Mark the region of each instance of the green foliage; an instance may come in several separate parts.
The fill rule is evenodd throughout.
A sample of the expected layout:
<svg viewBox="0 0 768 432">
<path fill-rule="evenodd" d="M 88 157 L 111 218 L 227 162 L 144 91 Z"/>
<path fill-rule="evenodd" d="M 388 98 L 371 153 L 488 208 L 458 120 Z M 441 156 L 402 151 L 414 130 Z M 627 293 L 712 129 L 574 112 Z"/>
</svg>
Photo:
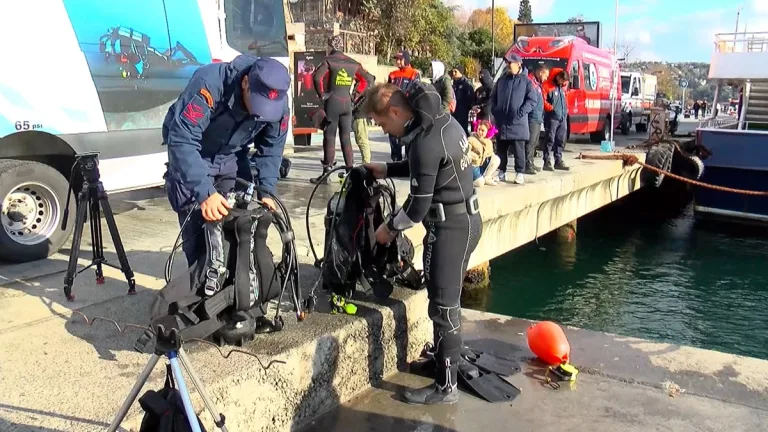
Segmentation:
<svg viewBox="0 0 768 432">
<path fill-rule="evenodd" d="M 492 35 L 489 29 L 483 28 L 477 28 L 472 30 L 467 33 L 467 37 L 470 43 L 474 45 L 474 47 L 482 47 L 486 45 L 490 46 L 492 41 Z"/>
<path fill-rule="evenodd" d="M 529 0 L 521 0 L 519 6 L 519 11 L 517 21 L 521 23 L 531 23 L 533 22 L 531 5 Z"/>
<path fill-rule="evenodd" d="M 411 60 L 411 66 L 420 71 L 421 71 L 423 78 L 431 78 L 431 61 L 434 60 L 427 57 L 416 57 Z"/>
<path fill-rule="evenodd" d="M 570 18 L 565 22 L 572 23 L 581 23 L 585 21 L 584 15 L 582 14 L 578 14 L 575 16 Z"/>
</svg>

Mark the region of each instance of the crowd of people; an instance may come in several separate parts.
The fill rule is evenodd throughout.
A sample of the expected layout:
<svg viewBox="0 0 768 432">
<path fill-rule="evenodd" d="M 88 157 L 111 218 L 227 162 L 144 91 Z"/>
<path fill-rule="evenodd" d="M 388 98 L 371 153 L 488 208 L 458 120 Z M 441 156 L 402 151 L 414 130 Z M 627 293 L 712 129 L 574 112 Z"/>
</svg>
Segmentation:
<svg viewBox="0 0 768 432">
<path fill-rule="evenodd" d="M 448 70 L 442 61 L 431 61 L 431 82 L 441 97 L 443 110 L 450 113 L 467 135 L 470 146 L 476 187 L 510 181 L 516 184 L 525 184 L 525 175 L 536 175 L 539 171 L 570 170 L 563 160 L 563 152 L 567 135 L 567 115 L 566 88 L 569 82 L 568 72 L 557 68 L 551 70 L 545 65 L 537 65 L 535 70 L 528 71 L 517 54 L 511 53 L 505 57 L 506 71 L 495 83 L 490 71 L 486 69 L 481 70 L 477 78 L 481 84 L 476 89 L 460 65 Z M 422 81 L 420 73 L 411 65 L 409 51 L 400 49 L 394 56 L 396 68 L 386 80 L 404 91 L 413 81 Z M 407 158 L 408 148 L 397 137 L 389 135 L 390 161 L 397 162 Z M 364 155 L 364 162 L 370 161 L 367 129 L 355 127 L 355 139 Z M 336 129 L 331 127 L 331 131 L 325 130 L 326 147 L 335 141 Z M 543 154 L 543 163 L 540 167 L 533 161 L 539 147 Z M 510 155 L 512 156 L 514 173 L 508 177 L 507 172 Z M 354 100 L 363 93 L 357 89 L 353 97 L 353 106 L 360 102 Z M 324 172 L 330 168 L 330 161 L 323 159 Z M 347 139 L 343 139 L 341 147 L 351 150 Z M 364 125 L 365 121 L 355 114 L 356 124 Z M 371 82 L 368 73 L 357 74 L 368 79 L 364 86 Z M 541 132 L 547 131 L 542 140 Z"/>
</svg>

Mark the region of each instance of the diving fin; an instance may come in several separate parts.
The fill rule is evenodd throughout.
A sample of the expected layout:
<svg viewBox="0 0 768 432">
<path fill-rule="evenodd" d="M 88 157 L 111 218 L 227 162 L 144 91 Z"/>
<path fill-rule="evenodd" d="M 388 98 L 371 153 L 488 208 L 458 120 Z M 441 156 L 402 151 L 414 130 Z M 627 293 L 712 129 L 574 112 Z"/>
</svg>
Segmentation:
<svg viewBox="0 0 768 432">
<path fill-rule="evenodd" d="M 466 346 L 461 351 L 461 356 L 464 360 L 485 372 L 508 376 L 515 374 L 521 371 L 519 363 L 515 361 L 473 349 Z"/>
<path fill-rule="evenodd" d="M 490 403 L 508 402 L 512 401 L 521 394 L 521 390 L 507 381 L 501 376 L 492 372 L 486 372 L 469 362 L 463 356 L 459 362 L 458 373 L 458 382 L 464 391 L 468 391 Z M 435 378 L 435 369 L 436 363 L 433 356 L 410 362 L 409 372 L 422 376 L 431 378 Z"/>
<path fill-rule="evenodd" d="M 460 383 L 478 396 L 490 403 L 511 402 L 521 394 L 521 390 L 497 374 L 477 369 L 478 375 L 468 374 L 460 368 L 458 376 Z"/>
</svg>

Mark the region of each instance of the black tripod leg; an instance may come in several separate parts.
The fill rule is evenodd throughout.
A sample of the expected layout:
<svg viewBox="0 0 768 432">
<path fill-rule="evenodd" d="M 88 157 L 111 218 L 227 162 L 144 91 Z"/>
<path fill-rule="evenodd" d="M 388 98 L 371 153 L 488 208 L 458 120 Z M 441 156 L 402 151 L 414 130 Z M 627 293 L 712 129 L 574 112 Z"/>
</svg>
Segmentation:
<svg viewBox="0 0 768 432">
<path fill-rule="evenodd" d="M 68 266 L 64 281 L 64 289 L 65 297 L 70 301 L 74 301 L 75 296 L 71 294 L 72 288 L 76 273 L 78 260 L 85 220 L 89 204 L 89 194 L 82 190 L 78 195 L 77 212 Z"/>
<path fill-rule="evenodd" d="M 107 223 L 120 264 L 122 272 L 124 273 L 129 286 L 128 294 L 131 295 L 136 294 L 136 287 L 134 274 L 130 266 L 114 217 L 111 206 L 105 193 L 100 199 L 101 208 L 103 209 L 104 217 Z"/>
<path fill-rule="evenodd" d="M 103 237 L 101 221 L 101 213 L 98 199 L 92 195 L 91 197 L 90 210 L 90 225 L 92 242 L 93 258 L 93 262 L 96 266 L 95 272 L 96 276 L 96 283 L 100 285 L 104 284 L 105 280 L 103 270 L 103 264 L 105 261 L 104 252 Z"/>
</svg>

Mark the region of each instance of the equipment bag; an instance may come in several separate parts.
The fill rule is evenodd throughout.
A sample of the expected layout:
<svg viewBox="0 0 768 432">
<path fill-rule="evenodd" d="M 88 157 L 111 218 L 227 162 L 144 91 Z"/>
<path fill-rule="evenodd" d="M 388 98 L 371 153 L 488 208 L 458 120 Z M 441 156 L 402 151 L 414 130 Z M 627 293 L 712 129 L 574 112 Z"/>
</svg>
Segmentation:
<svg viewBox="0 0 768 432">
<path fill-rule="evenodd" d="M 145 413 L 140 427 L 139 432 L 191 432 L 191 428 L 184 408 L 181 395 L 175 387 L 171 366 L 167 364 L 165 384 L 162 389 L 158 391 L 150 390 L 139 398 L 139 404 Z M 207 432 L 200 420 L 196 415 L 196 419 L 202 432 Z"/>
</svg>

